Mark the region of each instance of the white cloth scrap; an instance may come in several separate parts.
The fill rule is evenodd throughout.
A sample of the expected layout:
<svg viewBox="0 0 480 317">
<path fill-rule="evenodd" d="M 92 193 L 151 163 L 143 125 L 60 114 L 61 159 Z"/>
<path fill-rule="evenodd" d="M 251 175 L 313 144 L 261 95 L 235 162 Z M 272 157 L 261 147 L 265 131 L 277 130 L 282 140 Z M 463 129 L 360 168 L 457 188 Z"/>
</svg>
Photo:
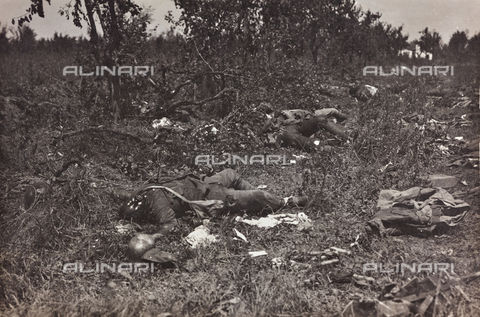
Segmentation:
<svg viewBox="0 0 480 317">
<path fill-rule="evenodd" d="M 190 245 L 194 249 L 200 246 L 207 246 L 210 244 L 218 241 L 217 236 L 218 235 L 214 235 L 210 234 L 210 232 L 208 228 L 203 225 L 202 225 L 198 227 L 185 238 L 186 240 Z"/>
<path fill-rule="evenodd" d="M 241 217 L 237 217 L 235 221 L 243 222 L 253 226 L 256 226 L 262 228 L 271 228 L 276 226 L 281 223 L 284 223 L 297 225 L 302 222 L 311 222 L 307 215 L 302 212 L 297 214 L 272 214 L 265 217 L 260 218 L 256 220 L 252 219 L 244 219 Z"/>
</svg>

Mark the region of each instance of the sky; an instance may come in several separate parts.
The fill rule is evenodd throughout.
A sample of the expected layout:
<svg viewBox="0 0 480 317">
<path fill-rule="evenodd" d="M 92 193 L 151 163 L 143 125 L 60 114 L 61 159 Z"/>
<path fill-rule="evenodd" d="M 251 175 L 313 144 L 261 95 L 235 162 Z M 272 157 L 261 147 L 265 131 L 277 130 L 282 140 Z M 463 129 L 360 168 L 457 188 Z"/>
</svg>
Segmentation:
<svg viewBox="0 0 480 317">
<path fill-rule="evenodd" d="M 420 38 L 419 32 L 427 27 L 438 32 L 444 44 L 448 42 L 452 34 L 458 30 L 462 31 L 469 30 L 468 36 L 471 37 L 480 31 L 480 4 L 478 0 L 363 0 L 357 0 L 357 6 L 361 6 L 364 11 L 369 9 L 374 12 L 380 12 L 382 16 L 381 21 L 386 22 L 396 27 L 403 25 L 404 34 L 409 34 L 409 41 Z M 58 13 L 59 9 L 67 4 L 70 0 L 52 0 L 50 6 L 45 2 L 45 18 L 35 17 L 29 26 L 36 32 L 37 38 L 52 38 L 55 31 L 60 34 L 72 36 L 86 35 L 86 27 L 80 29 L 74 26 L 72 20 L 68 21 Z M 158 25 L 157 34 L 166 31 L 170 28 L 164 17 L 170 9 L 178 16 L 179 12 L 175 7 L 173 0 L 136 0 L 135 3 L 146 7 L 150 6 L 154 9 L 153 16 L 153 26 Z M 13 17 L 22 16 L 30 5 L 30 0 L 0 0 L 0 24 L 12 26 L 11 21 Z"/>
<path fill-rule="evenodd" d="M 469 30 L 468 36 L 471 37 L 480 31 L 480 2 L 477 0 L 357 0 L 357 6 L 361 6 L 363 11 L 381 12 L 382 16 L 380 20 L 388 23 L 395 27 L 403 25 L 403 34 L 409 34 L 408 41 L 420 38 L 419 32 L 427 27 L 429 31 L 434 30 L 439 33 L 444 43 L 448 44 L 452 34 L 458 30 L 461 31 Z"/>
<path fill-rule="evenodd" d="M 87 29 L 85 25 L 82 29 L 75 27 L 72 20 L 67 20 L 65 16 L 60 16 L 59 10 L 73 0 L 51 0 L 51 6 L 44 0 L 44 4 L 45 18 L 34 16 L 32 21 L 29 25 L 37 35 L 37 39 L 42 38 L 52 38 L 55 32 L 65 35 L 74 36 L 83 36 L 87 37 Z M 133 0 L 136 4 L 154 9 L 152 19 L 153 17 L 152 29 L 157 26 L 157 33 L 161 33 L 169 30 L 170 26 L 164 17 L 169 10 L 175 11 L 177 18 L 180 12 L 175 7 L 174 0 Z M 12 18 L 24 15 L 31 4 L 31 0 L 0 0 L 0 22 L 3 27 L 8 23 L 8 27 L 12 26 L 11 22 Z"/>
</svg>

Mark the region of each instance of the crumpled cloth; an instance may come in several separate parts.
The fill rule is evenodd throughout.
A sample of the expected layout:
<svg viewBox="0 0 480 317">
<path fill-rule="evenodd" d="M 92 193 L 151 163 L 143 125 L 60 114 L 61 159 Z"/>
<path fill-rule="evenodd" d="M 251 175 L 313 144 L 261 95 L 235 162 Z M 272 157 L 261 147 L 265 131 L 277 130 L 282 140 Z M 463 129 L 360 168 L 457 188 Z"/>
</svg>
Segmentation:
<svg viewBox="0 0 480 317">
<path fill-rule="evenodd" d="M 381 235 L 401 235 L 405 234 L 420 235 L 431 234 L 434 229 L 439 225 L 452 226 L 456 226 L 463 220 L 470 210 L 470 205 L 462 200 L 454 198 L 449 192 L 442 188 L 428 188 L 414 187 L 404 191 L 390 190 L 381 190 L 377 204 L 377 212 L 371 221 L 367 222 L 370 226 L 379 230 Z"/>
<path fill-rule="evenodd" d="M 207 246 L 210 244 L 218 241 L 218 237 L 219 236 L 210 234 L 210 231 L 206 226 L 202 225 L 198 227 L 188 235 L 185 239 L 190 245 L 194 249 L 200 246 Z"/>
</svg>

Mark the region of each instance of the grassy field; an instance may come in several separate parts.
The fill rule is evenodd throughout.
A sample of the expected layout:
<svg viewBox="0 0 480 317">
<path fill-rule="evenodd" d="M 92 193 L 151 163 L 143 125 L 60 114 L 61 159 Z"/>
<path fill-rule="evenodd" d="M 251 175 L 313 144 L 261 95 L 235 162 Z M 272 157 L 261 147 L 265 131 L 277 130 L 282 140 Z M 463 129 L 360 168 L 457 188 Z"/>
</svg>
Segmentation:
<svg viewBox="0 0 480 317">
<path fill-rule="evenodd" d="M 337 107 L 350 116 L 349 124 L 355 132 L 353 141 L 335 146 L 333 151 L 307 154 L 295 149 L 265 147 L 256 135 L 264 121 L 263 114 L 255 109 L 260 103 L 234 104 L 230 115 L 213 121 L 206 115 L 198 126 L 181 133 L 161 134 L 151 127 L 152 116 L 131 116 L 115 126 L 107 120 L 100 129 L 97 125 L 104 113 L 83 104 L 78 81 L 58 77 L 62 65 L 68 65 L 70 56 L 7 55 L 0 69 L 2 81 L 2 138 L 1 203 L 0 310 L 4 316 L 330 316 L 340 313 L 351 300 L 376 299 L 384 287 L 392 283 L 403 284 L 415 277 L 424 278 L 427 273 L 386 274 L 368 273 L 375 280 L 364 285 L 335 282 L 334 276 L 362 273 L 363 263 L 378 263 L 393 266 L 397 263 L 454 263 L 456 274 L 465 275 L 480 271 L 480 224 L 478 191 L 463 198 L 473 208 L 459 226 L 426 238 L 408 236 L 382 237 L 368 230 L 367 222 L 375 213 L 376 200 L 381 189 L 405 189 L 422 184 L 421 177 L 434 173 L 452 174 L 467 185 L 460 183 L 450 191 L 463 191 L 480 186 L 478 168 L 445 167 L 452 157 L 461 153 L 460 146 L 451 146 L 448 152 L 442 151 L 435 139 L 462 136 L 469 141 L 479 136 L 478 77 L 471 65 L 457 65 L 453 77 L 360 77 L 361 69 L 355 74 L 358 81 L 379 87 L 378 95 L 365 103 L 348 96 L 325 96 L 317 91 L 307 91 L 304 100 L 292 98 L 291 103 L 277 99 L 277 95 L 324 84 L 346 87 L 350 81 L 322 74 L 322 70 L 313 68 L 306 88 L 289 78 L 271 78 L 272 86 L 278 85 L 278 92 L 265 88 L 275 109 Z M 156 244 L 158 248 L 173 253 L 179 260 L 178 267 L 155 266 L 154 272 L 125 275 L 110 273 L 63 273 L 64 263 L 80 262 L 91 268 L 97 263 L 119 263 L 128 261 L 124 251 L 134 232 L 122 233 L 115 227 L 120 224 L 117 214 L 123 195 L 158 177 L 187 171 L 199 172 L 199 166 L 193 165 L 195 154 L 245 154 L 307 155 L 301 163 L 289 166 L 260 165 L 232 166 L 253 185 L 268 185 L 269 190 L 279 195 L 308 195 L 313 198 L 308 206 L 283 212 L 304 212 L 312 220 L 313 228 L 299 231 L 296 226 L 284 224 L 270 229 L 257 228 L 235 221 L 235 215 L 226 215 L 207 224 L 212 233 L 219 235 L 219 242 L 192 250 L 183 238 L 194 228 L 182 219 L 172 235 Z M 464 287 L 465 296 L 459 295 L 436 316 L 476 316 L 480 314 L 480 280 L 475 280 Z M 29 211 L 22 210 L 23 192 L 29 183 L 50 179 L 67 161 L 75 161 L 53 180 L 53 192 Z M 200 138 L 196 128 L 211 122 L 220 130 L 215 139 Z M 346 249 L 352 253 L 321 258 L 317 253 L 331 247 Z M 427 90 L 446 87 L 452 92 L 442 97 L 428 97 Z M 453 107 L 461 93 L 475 100 L 467 107 Z M 424 116 L 416 124 L 404 125 L 403 119 L 414 114 Z M 242 95 L 259 94 L 253 78 Z M 246 236 L 249 242 L 234 240 L 234 227 Z M 248 251 L 266 251 L 268 255 L 251 258 Z M 446 125 L 428 125 L 430 119 L 446 121 Z M 298 180 L 304 169 L 311 169 L 310 177 Z M 472 125 L 455 124 L 463 115 Z M 391 89 L 405 84 L 407 88 L 397 94 Z M 339 259 L 337 263 L 322 265 L 322 260 Z M 296 71 L 303 72 L 310 65 L 297 65 Z M 159 143 L 153 140 L 158 133 L 165 140 Z M 275 258 L 281 258 L 281 265 L 272 265 Z M 146 232 L 153 232 L 155 228 L 145 228 Z"/>
</svg>

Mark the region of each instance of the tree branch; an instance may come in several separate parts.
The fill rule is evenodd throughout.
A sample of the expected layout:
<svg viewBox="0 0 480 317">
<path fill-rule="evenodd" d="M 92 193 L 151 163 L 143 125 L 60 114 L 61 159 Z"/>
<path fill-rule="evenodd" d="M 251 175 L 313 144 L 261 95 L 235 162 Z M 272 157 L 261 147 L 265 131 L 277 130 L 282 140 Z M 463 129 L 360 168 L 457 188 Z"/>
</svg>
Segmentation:
<svg viewBox="0 0 480 317">
<path fill-rule="evenodd" d="M 196 51 L 201 58 L 205 63 L 211 70 L 213 72 L 214 70 L 210 65 L 203 57 L 199 51 L 198 49 L 195 41 L 193 41 L 195 49 L 196 49 Z"/>
</svg>

